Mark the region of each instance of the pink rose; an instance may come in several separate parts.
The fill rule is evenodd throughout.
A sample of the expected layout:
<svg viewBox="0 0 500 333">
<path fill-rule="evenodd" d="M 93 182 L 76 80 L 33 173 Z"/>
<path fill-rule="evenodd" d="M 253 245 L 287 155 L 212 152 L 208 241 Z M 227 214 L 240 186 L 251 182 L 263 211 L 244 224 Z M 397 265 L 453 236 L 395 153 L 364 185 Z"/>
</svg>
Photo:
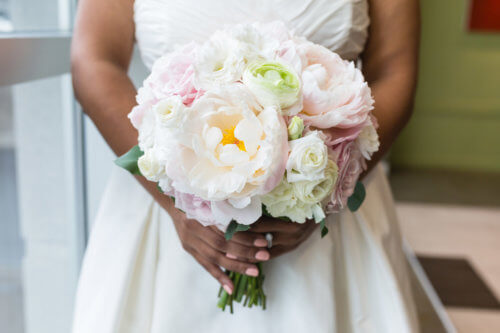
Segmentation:
<svg viewBox="0 0 500 333">
<path fill-rule="evenodd" d="M 144 83 L 145 87 L 149 88 L 155 98 L 158 100 L 174 95 L 182 97 L 183 102 L 186 106 L 190 106 L 193 102 L 201 93 L 194 86 L 194 63 L 198 47 L 196 43 L 191 42 L 160 58 L 153 65 L 151 74 Z"/>
<path fill-rule="evenodd" d="M 373 108 L 373 101 L 370 90 L 360 70 L 355 67 L 354 63 L 342 60 L 339 55 L 332 52 L 325 47 L 308 42 L 301 42 L 297 47 L 297 51 L 301 56 L 303 66 L 302 70 L 303 92 L 303 110 L 298 114 L 306 124 L 319 128 L 350 128 L 362 126 L 366 121 L 370 112 Z"/>
<path fill-rule="evenodd" d="M 357 146 L 354 142 L 350 141 L 351 142 L 345 142 L 337 146 L 334 150 L 332 155 L 337 157 L 337 163 L 339 170 L 339 175 L 337 180 L 337 184 L 326 207 L 327 213 L 337 212 L 346 206 L 348 198 L 353 194 L 355 186 L 359 178 L 359 176 L 366 168 L 366 162 Z"/>
</svg>

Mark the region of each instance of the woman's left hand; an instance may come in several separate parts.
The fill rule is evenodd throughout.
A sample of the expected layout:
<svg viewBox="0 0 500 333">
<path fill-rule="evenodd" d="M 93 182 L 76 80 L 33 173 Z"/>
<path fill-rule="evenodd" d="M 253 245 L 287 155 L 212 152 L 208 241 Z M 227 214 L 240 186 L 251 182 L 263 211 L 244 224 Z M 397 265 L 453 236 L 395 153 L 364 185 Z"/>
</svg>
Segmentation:
<svg viewBox="0 0 500 333">
<path fill-rule="evenodd" d="M 313 220 L 309 220 L 304 223 L 289 222 L 270 217 L 261 217 L 261 219 L 256 223 L 252 225 L 249 231 L 253 233 L 260 233 L 262 234 L 271 233 L 273 237 L 272 240 L 272 246 L 269 250 L 271 258 L 279 256 L 295 249 L 306 240 L 316 229 L 318 225 Z"/>
</svg>

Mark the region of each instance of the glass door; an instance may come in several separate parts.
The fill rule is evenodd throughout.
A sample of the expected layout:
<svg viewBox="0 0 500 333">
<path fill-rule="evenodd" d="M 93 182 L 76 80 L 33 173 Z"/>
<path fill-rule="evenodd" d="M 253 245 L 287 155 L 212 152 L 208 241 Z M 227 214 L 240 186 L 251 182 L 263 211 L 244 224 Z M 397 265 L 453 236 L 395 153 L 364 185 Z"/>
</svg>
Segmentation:
<svg viewBox="0 0 500 333">
<path fill-rule="evenodd" d="M 73 97 L 69 71 L 70 67 L 69 52 L 74 9 L 74 0 L 0 0 L 0 282 L 0 332 L 17 333 L 70 332 L 74 294 L 86 237 L 85 227 L 86 223 L 83 160 L 83 119 Z"/>
</svg>

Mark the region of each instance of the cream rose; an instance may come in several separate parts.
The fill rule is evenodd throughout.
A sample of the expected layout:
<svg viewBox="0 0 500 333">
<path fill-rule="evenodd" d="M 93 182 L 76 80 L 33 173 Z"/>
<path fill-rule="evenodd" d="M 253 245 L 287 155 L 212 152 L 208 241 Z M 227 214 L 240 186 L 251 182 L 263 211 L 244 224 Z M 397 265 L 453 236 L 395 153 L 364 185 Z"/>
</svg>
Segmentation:
<svg viewBox="0 0 500 333">
<path fill-rule="evenodd" d="M 292 183 L 294 188 L 294 192 L 297 198 L 303 202 L 309 204 L 316 204 L 321 202 L 332 193 L 338 177 L 338 167 L 332 160 L 328 160 L 328 163 L 325 169 L 325 177 L 322 179 L 314 181 L 301 181 Z"/>
<path fill-rule="evenodd" d="M 314 218 L 316 222 L 320 222 L 325 216 L 320 203 L 307 203 L 301 200 L 297 192 L 297 187 L 293 184 L 289 183 L 285 178 L 282 182 L 269 193 L 261 197 L 262 202 L 265 206 L 268 213 L 277 218 L 282 217 L 286 217 L 297 223 L 304 223 L 308 219 Z"/>
<path fill-rule="evenodd" d="M 185 107 L 182 101 L 182 98 L 178 96 L 172 96 L 161 100 L 154 105 L 153 109 L 156 114 L 157 119 L 158 123 L 162 126 L 169 127 L 176 127 L 182 122 L 182 118 L 185 114 Z"/>
<path fill-rule="evenodd" d="M 157 158 L 153 149 L 148 149 L 138 160 L 137 164 L 140 171 L 143 176 L 147 179 L 151 181 L 158 181 L 163 174 L 163 170 L 162 165 Z"/>
<path fill-rule="evenodd" d="M 303 180 L 312 181 L 324 178 L 324 171 L 328 161 L 328 154 L 327 147 L 321 137 L 319 131 L 312 131 L 303 137 L 289 142 L 290 152 L 286 167 L 287 171 L 287 180 L 290 182 L 305 181 Z"/>
</svg>

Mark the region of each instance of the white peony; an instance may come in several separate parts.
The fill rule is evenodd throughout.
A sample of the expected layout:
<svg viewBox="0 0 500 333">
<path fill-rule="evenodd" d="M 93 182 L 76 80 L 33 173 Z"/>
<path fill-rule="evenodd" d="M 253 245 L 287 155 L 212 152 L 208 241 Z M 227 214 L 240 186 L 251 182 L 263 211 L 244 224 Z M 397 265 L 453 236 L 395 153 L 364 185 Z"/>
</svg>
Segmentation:
<svg viewBox="0 0 500 333">
<path fill-rule="evenodd" d="M 169 157 L 166 161 L 166 174 L 171 180 L 171 186 L 180 192 L 192 194 L 205 200 L 219 202 L 214 213 L 219 222 L 234 217 L 240 223 L 247 223 L 255 222 L 261 212 L 261 204 L 254 197 L 268 192 L 278 184 L 284 175 L 288 146 L 286 124 L 275 107 L 262 108 L 244 85 L 236 83 L 211 90 L 201 97 L 190 107 L 185 110 L 186 115 L 175 135 L 171 135 L 173 128 L 157 139 L 163 148 L 162 154 Z"/>
<path fill-rule="evenodd" d="M 316 131 L 312 131 L 303 137 L 289 142 L 290 152 L 286 167 L 287 171 L 287 180 L 290 182 L 305 181 L 303 180 L 312 181 L 324 178 L 324 171 L 328 161 L 328 151 L 323 139 L 320 136 L 320 132 Z"/>
<path fill-rule="evenodd" d="M 286 41 L 290 36 L 282 22 L 273 22 L 271 23 L 265 23 L 243 24 L 237 25 L 231 28 L 231 37 L 238 41 L 246 59 L 247 63 L 257 59 L 274 59 L 276 56 L 282 42 Z"/>
<path fill-rule="evenodd" d="M 239 80 L 246 65 L 244 54 L 245 50 L 239 41 L 233 38 L 226 31 L 218 31 L 206 42 L 203 44 L 198 53 L 194 64 L 195 72 L 195 85 L 198 90 L 208 90 L 227 83 L 231 83 Z"/>
</svg>

